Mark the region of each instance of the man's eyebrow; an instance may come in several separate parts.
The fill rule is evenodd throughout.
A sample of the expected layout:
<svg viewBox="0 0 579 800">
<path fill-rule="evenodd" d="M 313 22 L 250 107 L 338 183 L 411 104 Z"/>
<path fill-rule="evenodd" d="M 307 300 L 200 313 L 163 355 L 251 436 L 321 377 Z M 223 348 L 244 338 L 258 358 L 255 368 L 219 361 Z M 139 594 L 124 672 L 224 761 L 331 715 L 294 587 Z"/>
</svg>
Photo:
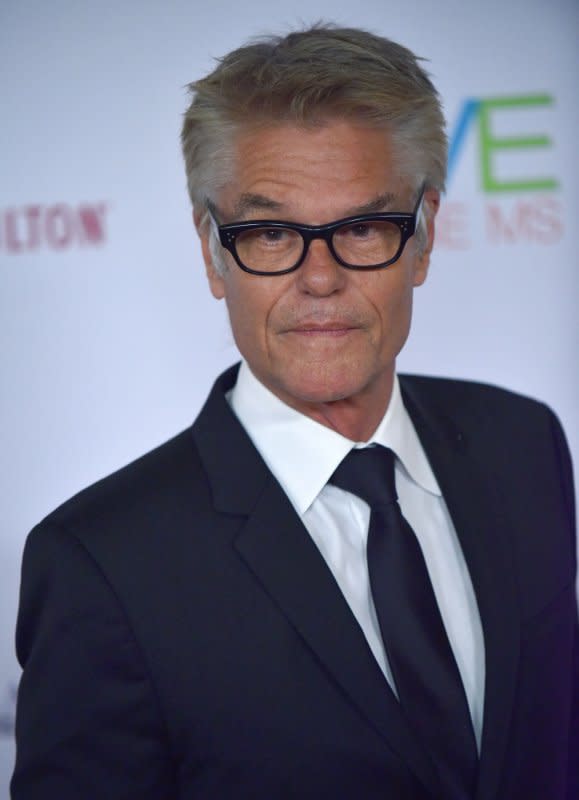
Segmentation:
<svg viewBox="0 0 579 800">
<path fill-rule="evenodd" d="M 234 208 L 234 214 L 236 218 L 242 217 L 248 212 L 261 210 L 274 211 L 279 211 L 284 205 L 258 193 L 243 193 L 239 198 Z"/>
<path fill-rule="evenodd" d="M 374 213 L 387 210 L 398 205 L 400 201 L 398 195 L 388 192 L 378 195 L 368 202 L 360 206 L 351 209 L 347 216 L 351 216 Z"/>
<path fill-rule="evenodd" d="M 235 205 L 233 213 L 235 219 L 242 219 L 247 213 L 259 211 L 278 212 L 284 209 L 284 204 L 267 197 L 258 193 L 243 193 L 239 198 Z M 400 202 L 398 195 L 390 192 L 385 192 L 373 198 L 369 201 L 359 206 L 352 207 L 344 216 L 352 216 L 384 211 L 391 207 L 395 207 Z"/>
</svg>

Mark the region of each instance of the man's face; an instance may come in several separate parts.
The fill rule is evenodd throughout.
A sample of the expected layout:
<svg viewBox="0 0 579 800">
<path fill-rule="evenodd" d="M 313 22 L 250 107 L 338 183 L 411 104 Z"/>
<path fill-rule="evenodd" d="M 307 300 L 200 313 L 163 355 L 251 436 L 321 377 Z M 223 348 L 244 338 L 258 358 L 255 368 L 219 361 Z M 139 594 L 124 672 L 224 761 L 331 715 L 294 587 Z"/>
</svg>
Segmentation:
<svg viewBox="0 0 579 800">
<path fill-rule="evenodd" d="M 367 413 L 388 405 L 396 357 L 409 333 L 413 287 L 420 285 L 426 277 L 433 229 L 430 221 L 427 246 L 419 253 L 415 236 L 410 239 L 401 258 L 388 268 L 359 273 L 336 264 L 323 240 L 312 240 L 306 259 L 297 271 L 285 275 L 259 276 L 245 273 L 237 266 L 228 252 L 222 250 L 226 269 L 221 275 L 215 268 L 208 247 L 208 229 L 200 232 L 211 292 L 217 299 L 225 298 L 236 344 L 257 378 L 286 403 L 313 417 L 317 405 L 345 401 Z M 274 219 L 309 224 L 323 224 L 360 212 L 381 198 L 380 207 L 371 210 L 412 211 L 417 196 L 397 176 L 387 133 L 343 121 L 332 121 L 321 127 L 307 128 L 290 125 L 274 125 L 245 133 L 237 139 L 235 176 L 215 199 L 221 223 L 255 219 Z M 435 191 L 425 198 L 435 207 L 439 201 Z"/>
</svg>

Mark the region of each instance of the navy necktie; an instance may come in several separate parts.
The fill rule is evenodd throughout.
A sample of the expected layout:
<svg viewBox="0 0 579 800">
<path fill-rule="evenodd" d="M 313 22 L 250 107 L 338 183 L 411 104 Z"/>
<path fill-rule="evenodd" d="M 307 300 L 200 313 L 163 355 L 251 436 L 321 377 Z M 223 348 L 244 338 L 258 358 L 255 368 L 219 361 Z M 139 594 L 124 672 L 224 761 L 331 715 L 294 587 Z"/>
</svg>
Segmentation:
<svg viewBox="0 0 579 800">
<path fill-rule="evenodd" d="M 473 728 L 463 685 L 438 607 L 421 548 L 411 527 L 402 514 L 398 501 L 394 477 L 394 453 L 386 448 L 378 446 L 351 450 L 330 479 L 331 483 L 362 498 L 372 508 L 366 549 L 371 590 L 381 633 L 403 712 L 431 755 L 440 775 L 445 800 L 464 800 L 474 795 L 478 760 Z"/>
</svg>

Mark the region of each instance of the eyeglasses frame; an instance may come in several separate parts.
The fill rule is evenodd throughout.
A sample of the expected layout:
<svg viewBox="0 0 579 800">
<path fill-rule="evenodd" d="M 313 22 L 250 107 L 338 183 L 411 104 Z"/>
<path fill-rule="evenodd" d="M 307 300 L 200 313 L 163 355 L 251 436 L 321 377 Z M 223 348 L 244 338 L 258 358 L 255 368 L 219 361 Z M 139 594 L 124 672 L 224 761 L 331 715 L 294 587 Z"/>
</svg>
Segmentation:
<svg viewBox="0 0 579 800">
<path fill-rule="evenodd" d="M 311 241 L 315 239 L 324 239 L 334 260 L 343 267 L 355 271 L 368 271 L 386 268 L 396 262 L 401 256 L 408 241 L 416 232 L 418 219 L 421 212 L 426 187 L 423 183 L 414 210 L 410 212 L 380 212 L 350 216 L 322 225 L 309 225 L 265 219 L 219 224 L 215 214 L 216 209 L 212 204 L 208 204 L 208 212 L 222 246 L 230 252 L 238 266 L 246 273 L 262 276 L 273 276 L 287 274 L 297 270 L 303 263 L 307 255 Z M 395 255 L 385 262 L 375 265 L 354 265 L 344 262 L 335 251 L 332 240 L 333 235 L 337 229 L 343 226 L 374 221 L 388 221 L 398 226 L 401 234 L 400 244 Z M 289 268 L 277 271 L 266 271 L 249 268 L 239 258 L 236 246 L 236 238 L 245 231 L 264 227 L 274 229 L 288 229 L 300 234 L 303 241 L 303 252 L 296 264 Z"/>
</svg>

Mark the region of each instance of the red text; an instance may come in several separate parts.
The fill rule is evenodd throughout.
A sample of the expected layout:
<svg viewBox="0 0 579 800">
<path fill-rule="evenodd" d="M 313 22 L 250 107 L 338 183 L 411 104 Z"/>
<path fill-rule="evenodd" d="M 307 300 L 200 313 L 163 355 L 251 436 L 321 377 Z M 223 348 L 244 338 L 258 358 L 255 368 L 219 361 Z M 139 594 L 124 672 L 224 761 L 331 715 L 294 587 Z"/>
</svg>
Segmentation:
<svg viewBox="0 0 579 800">
<path fill-rule="evenodd" d="M 60 251 L 79 246 L 101 246 L 106 240 L 106 205 L 102 203 L 73 206 L 62 203 L 51 205 L 41 205 L 37 204 L 0 210 L 0 249 L 12 253 L 24 253 L 40 249 Z"/>
</svg>

